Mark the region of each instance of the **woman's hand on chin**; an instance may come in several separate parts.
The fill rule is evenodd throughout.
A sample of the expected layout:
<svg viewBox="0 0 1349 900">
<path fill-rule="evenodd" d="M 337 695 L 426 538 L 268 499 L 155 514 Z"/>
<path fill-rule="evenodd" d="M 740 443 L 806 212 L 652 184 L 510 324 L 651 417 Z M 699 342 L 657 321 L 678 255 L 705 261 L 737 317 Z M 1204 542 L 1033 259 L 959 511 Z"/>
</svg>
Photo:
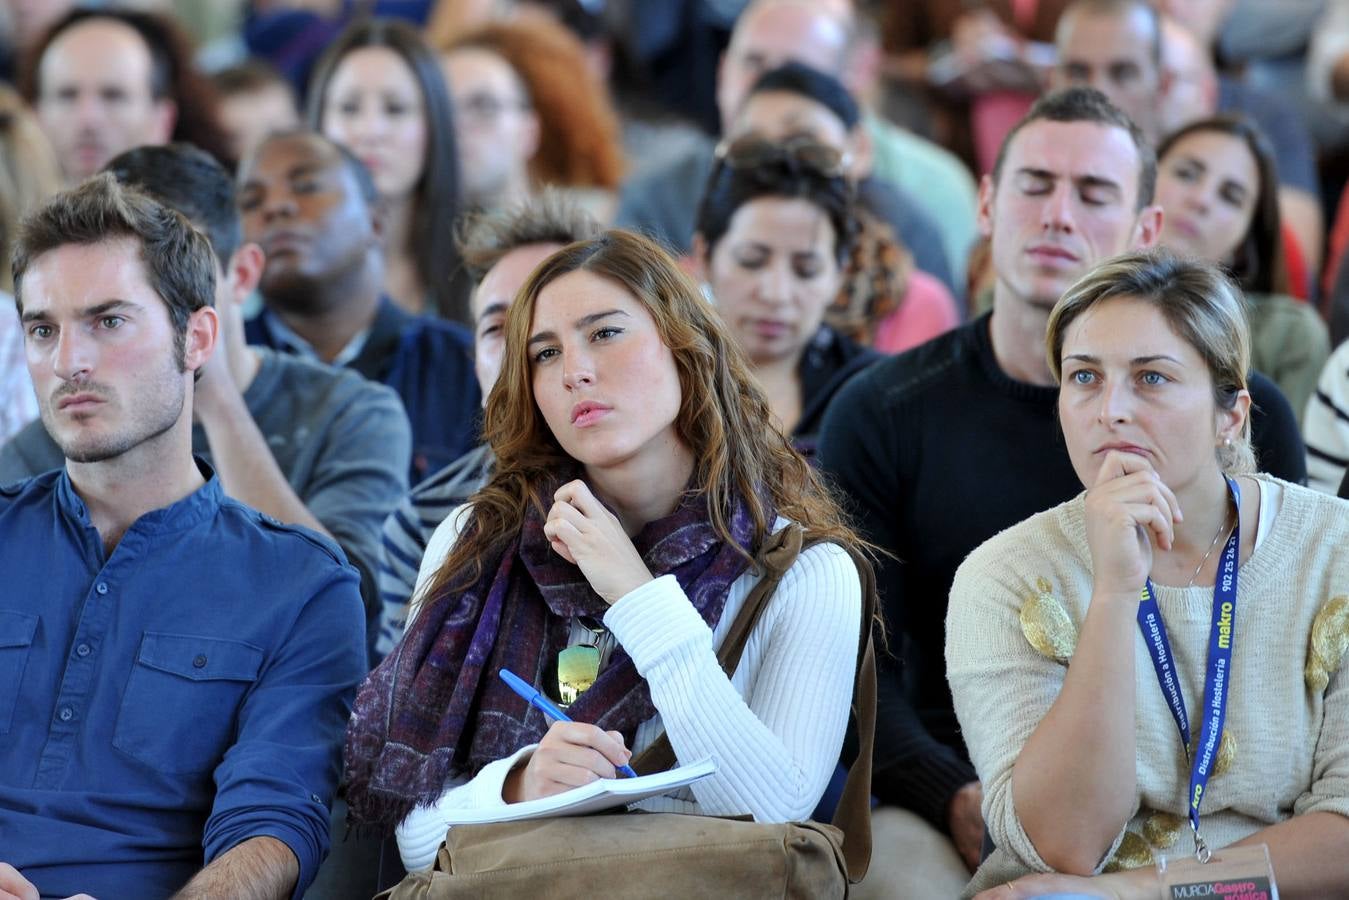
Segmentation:
<svg viewBox="0 0 1349 900">
<path fill-rule="evenodd" d="M 1128 872 L 1090 877 L 1084 877 L 1051 873 L 1025 876 L 1009 883 L 985 890 L 975 896 L 974 900 L 1027 900 L 1047 895 L 1063 894 L 1111 900 L 1156 900 L 1162 896 L 1162 886 L 1153 869 L 1137 869 Z"/>
<path fill-rule="evenodd" d="M 616 516 L 597 500 L 583 480 L 572 480 L 558 489 L 544 526 L 544 532 L 554 550 L 581 569 L 594 591 L 611 605 L 632 591 L 651 581 L 653 577 Z"/>
<path fill-rule="evenodd" d="M 1170 551 L 1174 537 L 1174 526 L 1182 517 L 1177 498 L 1144 457 L 1112 449 L 1105 457 L 1094 484 L 1087 491 L 1085 502 L 1086 531 L 1091 557 L 1093 578 L 1097 591 L 1137 599 L 1152 568 L 1154 546 Z"/>
</svg>

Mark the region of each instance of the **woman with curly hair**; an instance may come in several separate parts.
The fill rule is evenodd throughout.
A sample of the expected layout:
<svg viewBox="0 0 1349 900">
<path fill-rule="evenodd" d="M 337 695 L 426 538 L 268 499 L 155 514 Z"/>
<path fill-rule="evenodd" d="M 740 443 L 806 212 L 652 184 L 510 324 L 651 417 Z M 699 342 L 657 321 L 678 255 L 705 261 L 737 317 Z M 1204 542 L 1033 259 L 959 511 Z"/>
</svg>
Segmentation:
<svg viewBox="0 0 1349 900">
<path fill-rule="evenodd" d="M 957 325 L 959 318 L 954 298 L 934 275 L 920 269 L 918 258 L 920 251 L 926 265 L 931 265 L 938 241 L 925 222 L 913 216 L 910 202 L 870 176 L 860 108 L 842 83 L 828 74 L 798 62 L 789 62 L 762 73 L 748 89 L 727 139 L 716 149 L 716 160 L 727 162 L 727 152 L 739 143 L 814 144 L 833 149 L 829 168 L 852 184 L 855 202 L 849 216 L 849 240 L 840 244 L 842 275 L 824 321 L 840 335 L 885 353 L 898 353 L 923 343 Z M 715 165 L 707 190 L 730 184 Z M 743 159 L 731 167 L 742 172 L 752 167 L 752 161 Z M 703 228 L 700 219 L 709 200 L 706 195 L 693 229 Z"/>
<path fill-rule="evenodd" d="M 438 45 L 455 107 L 468 203 L 488 210 L 501 207 L 546 184 L 576 192 L 588 207 L 607 221 L 624 168 L 619 120 L 602 83 L 589 71 L 583 45 L 562 26 L 539 16 L 526 16 L 459 36 Z"/>
<path fill-rule="evenodd" d="M 778 145 L 750 135 L 722 145 L 698 210 L 693 258 L 725 322 L 748 358 L 754 374 L 767 395 L 776 422 L 802 452 L 812 455 L 828 400 L 858 371 L 881 358 L 827 321 L 846 279 L 848 262 L 858 229 L 852 184 L 842 175 L 840 155 L 825 144 L 799 139 Z"/>
<path fill-rule="evenodd" d="M 319 62 L 309 90 L 308 115 L 310 126 L 350 149 L 369 169 L 382 199 L 386 270 L 385 291 L 396 304 L 410 311 L 431 313 L 468 324 L 468 283 L 455 250 L 454 228 L 461 209 L 459 162 L 451 104 L 437 60 L 413 26 L 398 20 L 368 19 L 355 22 L 338 37 Z"/>
<path fill-rule="evenodd" d="M 664 732 L 678 761 L 717 756 L 719 771 L 674 795 L 643 801 L 642 808 L 782 822 L 807 816 L 819 801 L 838 757 L 848 716 L 862 612 L 862 582 L 848 550 L 859 543 L 816 474 L 773 425 L 771 411 L 733 337 L 690 279 L 656 243 L 628 232 L 614 231 L 560 250 L 540 265 L 510 307 L 502 371 L 485 408 L 485 432 L 498 464 L 488 484 L 439 528 L 429 543 L 417 588 L 418 610 L 399 646 L 366 681 L 355 704 L 346 747 L 347 794 L 355 821 L 393 825 L 408 870 L 430 866 L 453 809 L 494 807 L 554 794 L 614 773 Z M 765 546 L 799 533 L 818 542 L 799 554 L 768 601 L 730 678 L 715 654 L 763 571 L 752 564 Z M 495 676 L 505 668 L 537 683 L 557 701 L 569 701 L 573 723 L 549 723 Z"/>
</svg>

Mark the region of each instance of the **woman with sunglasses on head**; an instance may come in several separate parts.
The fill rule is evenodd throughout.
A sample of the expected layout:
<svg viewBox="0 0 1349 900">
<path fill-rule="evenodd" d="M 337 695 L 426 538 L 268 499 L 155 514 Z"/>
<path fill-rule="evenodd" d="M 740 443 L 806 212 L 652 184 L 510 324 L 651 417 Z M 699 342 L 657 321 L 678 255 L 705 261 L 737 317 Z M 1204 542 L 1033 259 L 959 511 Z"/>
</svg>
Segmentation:
<svg viewBox="0 0 1349 900">
<path fill-rule="evenodd" d="M 1243 844 L 1267 844 L 1281 897 L 1343 897 L 1349 873 L 1349 673 L 1344 655 L 1349 636 L 1349 514 L 1338 500 L 1255 471 L 1249 440 L 1249 336 L 1240 291 L 1214 266 L 1152 250 L 1109 260 L 1069 288 L 1050 315 L 1046 341 L 1050 367 L 1059 385 L 1058 414 L 1071 461 L 1085 492 L 998 535 L 970 554 L 955 576 L 947 622 L 947 670 L 957 714 L 985 790 L 984 809 L 994 851 L 971 884 L 990 900 L 1009 900 L 1059 891 L 1118 898 L 1159 897 L 1156 861 Z"/>
<path fill-rule="evenodd" d="M 1283 256 L 1276 167 L 1268 142 L 1253 123 L 1239 116 L 1219 116 L 1190 123 L 1165 139 L 1158 149 L 1157 203 L 1164 208 L 1161 244 L 1179 253 L 1229 268 L 1246 294 L 1251 330 L 1253 367 L 1277 382 L 1301 422 L 1330 349 L 1327 329 L 1313 307 L 1289 297 Z"/>
<path fill-rule="evenodd" d="M 871 175 L 870 144 L 859 107 L 842 83 L 832 76 L 798 62 L 787 62 L 760 75 L 750 88 L 735 117 L 726 142 L 719 148 L 716 161 L 734 168 L 752 168 L 761 158 L 780 159 L 778 144 L 789 149 L 789 155 L 829 176 L 844 175 L 855 189 L 851 234 L 838 293 L 827 310 L 826 321 L 835 331 L 884 353 L 897 353 L 928 341 L 960 323 L 956 300 L 939 277 L 949 278 L 935 231 L 909 198 Z M 920 267 L 936 263 L 941 267 L 930 274 Z"/>
<path fill-rule="evenodd" d="M 503 370 L 487 402 L 484 430 L 498 463 L 488 485 L 436 532 L 428 546 L 416 595 L 418 608 L 402 641 L 360 689 L 348 734 L 345 777 L 355 819 L 395 826 L 402 858 L 410 870 L 428 867 L 445 832 L 448 809 L 502 805 L 546 796 L 608 777 L 665 731 L 678 761 L 717 756 L 718 772 L 673 796 L 645 801 L 642 808 L 786 821 L 807 816 L 819 800 L 838 758 L 849 709 L 862 609 L 859 573 L 847 550 L 858 542 L 814 472 L 772 425 L 769 406 L 734 341 L 692 282 L 654 242 L 626 232 L 615 231 L 562 249 L 539 266 L 508 311 Z M 731 678 L 720 669 L 715 652 L 759 576 L 751 561 L 792 522 L 823 542 L 804 550 L 778 584 Z M 503 668 L 532 681 L 556 701 L 571 699 L 571 723 L 549 723 L 496 677 Z M 599 671 L 572 673 L 569 650 L 593 648 Z"/>
<path fill-rule="evenodd" d="M 698 210 L 693 248 L 695 262 L 727 327 L 748 359 L 754 375 L 766 393 L 776 424 L 804 452 L 813 453 L 815 436 L 828 401 L 844 381 L 880 356 L 825 324 L 827 311 L 839 296 L 856 227 L 851 184 L 840 174 L 838 154 L 820 143 L 795 141 L 781 146 L 748 136 L 722 148 Z"/>
<path fill-rule="evenodd" d="M 468 282 L 455 250 L 454 228 L 461 209 L 459 162 L 449 95 L 437 59 L 413 26 L 399 20 L 367 19 L 355 21 L 331 44 L 317 65 L 309 91 L 308 118 L 310 126 L 345 146 L 368 167 L 380 194 L 385 255 L 385 293 L 400 307 L 414 313 L 428 313 L 469 325 Z"/>
</svg>

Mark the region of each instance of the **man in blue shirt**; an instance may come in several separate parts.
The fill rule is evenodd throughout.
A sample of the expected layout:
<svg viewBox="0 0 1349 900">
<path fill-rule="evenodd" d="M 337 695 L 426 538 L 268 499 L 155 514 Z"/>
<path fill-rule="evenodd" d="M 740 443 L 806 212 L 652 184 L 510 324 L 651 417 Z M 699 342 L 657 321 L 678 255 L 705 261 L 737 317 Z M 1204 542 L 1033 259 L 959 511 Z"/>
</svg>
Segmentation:
<svg viewBox="0 0 1349 900">
<path fill-rule="evenodd" d="M 334 539 L 362 577 L 363 593 L 372 612 L 376 604 L 375 580 L 383 520 L 406 492 L 412 438 L 402 403 L 394 391 L 357 374 L 265 348 L 250 347 L 245 343 L 243 304 L 256 285 L 265 262 L 257 245 L 243 242 L 232 176 L 212 157 L 190 144 L 138 147 L 115 157 L 106 168 L 121 182 L 178 211 L 209 238 L 217 261 L 214 308 L 220 323 L 215 352 L 195 381 L 193 450 L 211 464 L 228 495 L 283 522 L 304 526 Z M 30 477 L 64 465 L 65 458 L 40 421 L 31 423 L 0 448 L 0 482 Z"/>
<path fill-rule="evenodd" d="M 401 397 L 411 423 L 413 448 L 410 484 L 416 484 L 477 445 L 480 396 L 473 370 L 471 334 L 461 326 L 404 313 L 383 293 L 384 269 L 377 191 L 365 166 L 345 149 L 317 133 L 301 131 L 270 136 L 239 166 L 239 203 L 245 239 L 262 246 L 267 262 L 258 286 L 267 308 L 246 326 L 248 342 L 351 368 L 394 389 Z"/>
<path fill-rule="evenodd" d="M 349 703 L 364 671 L 363 618 L 356 574 L 331 541 L 301 527 L 285 526 L 224 496 L 214 472 L 191 454 L 193 381 L 216 347 L 219 319 L 211 306 L 216 268 L 209 242 L 178 214 L 102 175 L 51 201 L 24 221 L 14 248 L 14 278 L 32 376 L 44 424 L 65 455 L 66 468 L 0 488 L 0 860 L 0 889 L 20 896 L 177 897 L 279 898 L 302 895 L 328 847 L 328 812 Z"/>
</svg>

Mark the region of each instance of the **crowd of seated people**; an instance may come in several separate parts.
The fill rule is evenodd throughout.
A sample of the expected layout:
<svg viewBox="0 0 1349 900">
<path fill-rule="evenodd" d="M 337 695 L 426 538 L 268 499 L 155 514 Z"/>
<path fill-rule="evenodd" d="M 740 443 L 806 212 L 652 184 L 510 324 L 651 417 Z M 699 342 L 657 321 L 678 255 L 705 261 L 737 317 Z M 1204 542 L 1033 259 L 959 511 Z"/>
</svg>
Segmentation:
<svg viewBox="0 0 1349 900">
<path fill-rule="evenodd" d="M 1338 0 L 1284 15 L 1242 0 L 635 0 L 611 4 L 566 0 L 227 0 L 0 7 L 0 438 L 0 900 L 91 897 L 355 900 L 429 877 L 466 814 L 486 821 L 656 758 L 718 761 L 713 774 L 635 805 L 639 810 L 781 823 L 828 817 L 859 742 L 859 638 L 874 635 L 878 654 L 870 769 L 870 863 L 847 892 L 863 900 L 1072 897 L 1160 900 L 1168 864 L 1260 846 L 1283 898 L 1349 898 L 1349 499 L 1349 128 L 1349 11 Z M 497 677 L 520 672 L 575 721 L 552 721 Z M 777 573 L 764 563 L 797 540 L 804 548 Z"/>
</svg>

